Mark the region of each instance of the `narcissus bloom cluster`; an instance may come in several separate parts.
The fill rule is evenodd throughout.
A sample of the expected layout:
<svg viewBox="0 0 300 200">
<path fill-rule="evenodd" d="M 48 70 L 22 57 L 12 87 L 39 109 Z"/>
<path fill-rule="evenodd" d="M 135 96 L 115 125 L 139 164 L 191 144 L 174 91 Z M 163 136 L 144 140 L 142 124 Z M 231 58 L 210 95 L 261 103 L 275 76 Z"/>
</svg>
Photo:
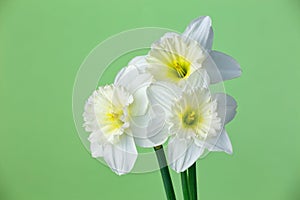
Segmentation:
<svg viewBox="0 0 300 200">
<path fill-rule="evenodd" d="M 167 160 L 171 168 L 177 172 L 185 171 L 206 151 L 223 151 L 227 153 L 232 153 L 232 146 L 225 128 L 226 124 L 234 118 L 237 105 L 235 100 L 230 96 L 224 93 L 212 93 L 209 85 L 240 76 L 241 72 L 239 65 L 233 58 L 220 52 L 212 50 L 213 34 L 211 19 L 205 16 L 198 18 L 191 22 L 182 34 L 174 33 L 168 33 L 152 44 L 149 54 L 132 59 L 128 66 L 122 69 L 117 75 L 113 84 L 100 87 L 90 96 L 86 103 L 84 114 L 84 127 L 89 133 L 90 149 L 93 157 L 102 157 L 111 169 L 118 174 L 124 174 L 130 172 L 133 167 L 138 155 L 136 146 L 147 147 L 153 147 L 167 143 Z"/>
</svg>

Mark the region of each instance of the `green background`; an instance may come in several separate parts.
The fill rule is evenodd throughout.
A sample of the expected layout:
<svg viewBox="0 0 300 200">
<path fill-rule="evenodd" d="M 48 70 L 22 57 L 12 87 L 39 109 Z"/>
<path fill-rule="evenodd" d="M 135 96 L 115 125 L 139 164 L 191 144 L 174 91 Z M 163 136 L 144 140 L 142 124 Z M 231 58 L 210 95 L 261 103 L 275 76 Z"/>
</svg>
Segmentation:
<svg viewBox="0 0 300 200">
<path fill-rule="evenodd" d="M 299 149 L 300 137 L 300 97 L 299 90 L 300 70 L 299 66 L 300 48 L 300 0 L 251 0 L 162 1 L 158 0 L 96 1 L 54 0 L 50 1 L 32 0 L 0 0 L 0 148 L 0 199 L 6 200 L 121 199 L 164 199 L 164 193 L 159 172 L 143 174 L 133 174 L 119 177 L 90 156 L 82 144 L 77 134 L 72 115 L 72 90 L 77 70 L 86 56 L 97 44 L 113 34 L 132 28 L 148 26 L 157 26 L 182 31 L 191 20 L 201 15 L 208 15 L 212 16 L 215 33 L 214 49 L 228 53 L 238 60 L 243 70 L 242 78 L 225 82 L 226 91 L 237 99 L 239 105 L 237 117 L 227 127 L 234 149 L 232 156 L 221 153 L 213 153 L 198 162 L 199 199 L 246 200 L 260 199 L 285 200 L 300 200 L 300 153 Z M 172 173 L 178 196 L 181 200 L 179 179 L 176 173 Z"/>
</svg>

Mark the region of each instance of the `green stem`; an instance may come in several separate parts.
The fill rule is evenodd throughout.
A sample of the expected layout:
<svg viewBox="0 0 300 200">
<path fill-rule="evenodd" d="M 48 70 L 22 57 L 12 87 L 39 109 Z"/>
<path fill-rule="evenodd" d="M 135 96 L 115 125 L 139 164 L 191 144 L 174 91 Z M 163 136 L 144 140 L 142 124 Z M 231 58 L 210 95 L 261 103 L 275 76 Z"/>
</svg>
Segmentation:
<svg viewBox="0 0 300 200">
<path fill-rule="evenodd" d="M 166 194 L 168 200 L 176 200 L 176 199 L 173 187 L 171 178 L 167 164 L 167 163 L 164 151 L 162 145 L 154 147 L 158 161 L 160 168 L 161 175 L 162 177 L 165 190 Z"/>
<path fill-rule="evenodd" d="M 189 182 L 190 192 L 191 200 L 197 200 L 197 184 L 196 167 L 196 162 L 188 169 L 189 177 Z"/>
<path fill-rule="evenodd" d="M 187 170 L 183 172 L 181 172 L 181 180 L 182 188 L 184 199 L 185 200 L 190 200 L 189 192 L 188 179 Z"/>
</svg>

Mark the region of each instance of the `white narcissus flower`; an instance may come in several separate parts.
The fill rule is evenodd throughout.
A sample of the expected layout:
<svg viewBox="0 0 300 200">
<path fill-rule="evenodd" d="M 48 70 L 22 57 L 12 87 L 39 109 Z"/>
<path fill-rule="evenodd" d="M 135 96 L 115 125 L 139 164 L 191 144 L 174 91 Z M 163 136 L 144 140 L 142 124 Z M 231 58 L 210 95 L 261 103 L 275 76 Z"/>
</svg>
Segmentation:
<svg viewBox="0 0 300 200">
<path fill-rule="evenodd" d="M 234 78 L 240 76 L 241 72 L 239 65 L 232 57 L 220 52 L 212 50 L 213 33 L 211 19 L 207 16 L 202 16 L 192 21 L 185 30 L 182 35 L 175 33 L 167 33 L 158 41 L 153 44 L 150 51 L 147 56 L 140 56 L 133 59 L 130 63 L 138 65 L 138 68 L 145 72 L 152 74 L 157 81 L 165 81 L 175 83 L 181 86 L 192 78 L 198 78 L 195 76 L 191 78 L 191 75 L 201 69 L 205 69 L 209 75 L 211 84 Z"/>
<path fill-rule="evenodd" d="M 129 64 L 135 64 L 140 72 L 153 75 L 156 82 L 151 85 L 148 89 L 149 100 L 152 107 L 160 108 L 164 110 L 164 115 L 158 116 L 162 122 L 156 129 L 156 133 L 147 138 L 156 145 L 163 144 L 170 135 L 168 153 L 172 168 L 178 172 L 186 169 L 196 161 L 201 155 L 205 149 L 212 151 L 224 151 L 231 154 L 232 150 L 230 141 L 224 127 L 235 115 L 236 103 L 233 98 L 225 94 L 215 94 L 211 95 L 209 91 L 209 85 L 237 77 L 241 75 L 241 70 L 239 64 L 231 57 L 225 54 L 212 50 L 213 33 L 211 19 L 207 16 L 203 16 L 192 21 L 182 35 L 175 33 L 167 33 L 159 40 L 152 45 L 148 55 L 134 58 Z M 149 147 L 142 144 L 140 145 L 144 147 Z"/>
<path fill-rule="evenodd" d="M 189 168 L 203 153 L 205 149 L 212 151 L 223 151 L 230 154 L 232 153 L 232 148 L 231 143 L 225 129 L 225 124 L 232 120 L 236 112 L 236 103 L 233 98 L 223 93 L 211 94 L 210 93 L 206 86 L 198 87 L 194 87 L 193 90 L 183 90 L 175 85 L 165 82 L 154 82 L 148 89 L 148 94 L 151 104 L 157 106 L 161 106 L 164 110 L 166 114 L 166 118 L 161 118 L 161 120 L 166 122 L 167 131 L 160 131 L 156 136 L 161 138 L 170 136 L 168 144 L 168 160 L 171 167 L 173 169 L 177 172 L 182 172 Z"/>
<path fill-rule="evenodd" d="M 92 157 L 103 157 L 105 161 L 116 174 L 126 174 L 133 168 L 137 155 L 136 144 L 143 147 L 151 147 L 163 144 L 170 137 L 168 149 L 168 158 L 172 168 L 178 172 L 184 171 L 190 166 L 202 155 L 204 150 L 232 152 L 231 144 L 224 127 L 235 115 L 236 103 L 233 98 L 225 94 L 210 94 L 208 85 L 240 76 L 241 72 L 239 65 L 233 58 L 220 52 L 212 51 L 213 34 L 210 17 L 204 16 L 192 21 L 182 35 L 174 33 L 167 33 L 157 42 L 153 44 L 148 55 L 135 58 L 129 63 L 129 67 L 123 68 L 116 77 L 114 84 L 99 88 L 87 101 L 84 114 L 84 124 L 86 131 L 91 132 L 89 139 Z M 152 77 L 156 82 L 152 83 Z"/>
<path fill-rule="evenodd" d="M 97 158 L 102 157 L 110 168 L 116 173 L 120 175 L 130 172 L 133 167 L 137 157 L 137 151 L 133 135 L 136 130 L 132 122 L 132 118 L 144 115 L 148 109 L 148 102 L 146 94 L 146 89 L 152 81 L 152 76 L 145 74 L 140 74 L 134 66 L 128 66 L 130 67 L 123 68 L 116 77 L 114 84 L 101 87 L 90 96 L 85 106 L 85 110 L 83 115 L 85 123 L 84 124 L 86 131 L 91 132 L 89 137 L 90 145 L 90 149 L 93 157 Z"/>
</svg>

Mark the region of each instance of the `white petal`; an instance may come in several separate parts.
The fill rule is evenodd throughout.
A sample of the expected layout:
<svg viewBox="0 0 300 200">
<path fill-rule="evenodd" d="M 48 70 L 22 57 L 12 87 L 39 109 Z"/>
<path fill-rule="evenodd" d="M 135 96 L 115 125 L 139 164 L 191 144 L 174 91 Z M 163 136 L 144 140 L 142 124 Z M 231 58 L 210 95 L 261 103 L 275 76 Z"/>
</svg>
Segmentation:
<svg viewBox="0 0 300 200">
<path fill-rule="evenodd" d="M 241 74 L 241 70 L 240 65 L 237 63 L 238 62 L 228 55 L 225 54 L 217 51 L 211 51 L 210 53 L 210 57 L 209 57 L 204 61 L 203 65 L 204 67 L 207 71 L 210 77 L 211 81 L 211 83 L 215 83 L 235 78 L 240 76 Z"/>
<path fill-rule="evenodd" d="M 133 135 L 135 139 L 135 141 L 138 146 L 145 147 L 152 147 L 164 144 L 168 137 L 168 126 L 165 121 L 165 114 L 164 110 L 160 107 L 159 106 L 155 106 L 150 108 L 148 113 L 147 114 L 147 120 L 145 116 L 133 119 L 132 128 Z"/>
<path fill-rule="evenodd" d="M 139 73 L 135 66 L 131 65 L 127 67 L 122 69 L 117 76 L 115 80 L 115 85 L 125 87 L 128 92 L 133 95 L 133 105 L 132 103 L 130 107 L 131 111 L 131 114 L 135 116 L 144 115 L 148 107 L 148 98 L 146 93 L 146 89 L 150 84 L 152 81 L 152 76 L 149 74 L 143 74 Z M 116 101 L 115 97 L 113 101 Z"/>
<path fill-rule="evenodd" d="M 223 130 L 219 136 L 220 137 L 209 138 L 207 139 L 206 144 L 207 147 L 209 151 L 223 151 L 229 154 L 232 154 L 232 145 L 228 135 L 225 129 L 223 129 Z"/>
<path fill-rule="evenodd" d="M 183 34 L 184 37 L 190 38 L 197 41 L 203 48 L 209 51 L 212 48 L 213 34 L 211 18 L 208 16 L 202 16 L 194 20 L 190 23 L 186 29 Z"/>
<path fill-rule="evenodd" d="M 147 71 L 145 70 L 148 65 L 149 65 L 147 61 L 146 60 L 146 56 L 137 56 L 135 57 L 130 61 L 128 65 L 134 65 L 140 73 L 144 73 Z"/>
<path fill-rule="evenodd" d="M 103 157 L 103 146 L 100 141 L 101 141 L 102 134 L 101 131 L 97 131 L 99 132 L 94 132 L 90 134 L 88 139 L 90 142 L 90 148 L 92 156 L 92 157 L 96 158 Z"/>
<path fill-rule="evenodd" d="M 175 85 L 171 83 L 163 82 L 157 82 L 153 83 L 148 87 L 147 92 L 151 107 L 155 106 L 162 107 L 166 113 L 166 115 L 170 114 L 171 112 L 171 108 L 175 101 L 179 98 L 180 98 L 182 92 L 180 88 Z"/>
<path fill-rule="evenodd" d="M 132 116 L 139 116 L 144 115 L 147 111 L 149 104 L 149 102 L 147 94 L 147 87 L 143 87 L 139 89 L 133 94 L 133 98 L 134 100 L 133 102 L 130 106 L 130 111 Z"/>
<path fill-rule="evenodd" d="M 233 97 L 223 93 L 216 93 L 211 96 L 213 96 L 212 98 L 217 100 L 217 111 L 218 115 L 222 120 L 224 123 L 225 124 L 226 124 L 232 120 L 236 114 L 237 103 L 236 102 Z"/>
<path fill-rule="evenodd" d="M 127 73 L 129 69 L 127 68 L 129 67 L 123 67 L 118 73 L 115 78 L 114 82 L 116 85 L 120 85 L 121 80 L 120 80 L 126 73 L 126 71 Z"/>
<path fill-rule="evenodd" d="M 88 132 L 94 132 L 98 130 L 99 130 L 99 125 L 97 121 L 97 119 L 95 113 L 94 103 L 95 95 L 98 93 L 95 91 L 92 96 L 90 96 L 85 105 L 84 114 L 83 112 L 84 124 L 85 130 Z"/>
<path fill-rule="evenodd" d="M 175 136 L 175 137 L 171 138 L 168 145 L 168 161 L 170 165 L 171 168 L 177 172 L 182 172 L 189 168 L 194 162 L 196 162 L 199 157 L 200 157 L 204 150 L 204 147 L 200 147 L 195 144 L 191 138 L 190 140 L 183 138 L 179 138 Z"/>
<path fill-rule="evenodd" d="M 152 80 L 152 76 L 149 74 L 140 74 L 136 77 L 128 77 L 131 81 L 131 83 L 127 88 L 130 93 L 134 93 L 138 90 L 144 87 L 148 87 L 151 84 Z"/>
<path fill-rule="evenodd" d="M 142 87 L 147 87 L 152 81 L 152 76 L 149 74 L 141 74 L 134 65 L 131 65 L 127 67 L 122 69 L 117 75 L 113 84 L 125 87 L 128 91 L 128 92 L 132 94 Z"/>
<path fill-rule="evenodd" d="M 96 142 L 91 142 L 90 147 L 91 152 L 92 156 L 92 157 L 96 158 L 101 157 L 103 157 L 103 146 Z"/>
<path fill-rule="evenodd" d="M 174 61 L 175 55 L 179 55 L 191 62 L 194 68 L 198 68 L 197 64 L 201 64 L 204 59 L 205 59 L 205 54 L 204 56 L 203 51 L 200 47 L 199 43 L 195 40 L 184 37 L 176 33 L 170 32 L 164 35 L 164 36 L 160 38 L 160 40 L 152 44 L 151 49 L 149 53 L 149 57 L 147 57 L 148 60 L 150 56 L 151 57 L 153 57 L 157 59 L 161 62 L 165 64 L 167 64 L 173 61 Z"/>
<path fill-rule="evenodd" d="M 148 139 L 147 134 L 147 128 L 150 121 L 150 113 L 148 110 L 147 113 L 145 115 L 139 116 L 135 116 L 131 117 L 130 122 L 130 128 L 132 132 L 132 136 L 134 137 L 135 142 L 138 146 L 147 147 L 152 145 L 152 142 Z"/>
<path fill-rule="evenodd" d="M 184 91 L 191 90 L 193 90 L 197 88 L 208 88 L 210 80 L 209 81 L 209 77 L 206 71 L 207 70 L 202 69 L 198 69 L 189 76 L 183 88 Z"/>
<path fill-rule="evenodd" d="M 109 143 L 104 146 L 104 150 L 103 155 L 104 159 L 108 165 L 116 174 L 120 175 L 128 173 L 131 171 L 134 165 L 137 158 L 137 152 L 134 141 L 132 137 L 127 135 L 122 135 L 122 137 L 118 143 L 114 144 Z"/>
<path fill-rule="evenodd" d="M 113 105 L 118 106 L 116 107 L 122 108 L 122 107 L 130 105 L 133 101 L 133 96 L 129 93 L 128 92 L 124 87 L 120 86 L 116 86 L 113 91 L 112 100 Z M 101 105 L 104 106 L 106 105 Z"/>
</svg>

